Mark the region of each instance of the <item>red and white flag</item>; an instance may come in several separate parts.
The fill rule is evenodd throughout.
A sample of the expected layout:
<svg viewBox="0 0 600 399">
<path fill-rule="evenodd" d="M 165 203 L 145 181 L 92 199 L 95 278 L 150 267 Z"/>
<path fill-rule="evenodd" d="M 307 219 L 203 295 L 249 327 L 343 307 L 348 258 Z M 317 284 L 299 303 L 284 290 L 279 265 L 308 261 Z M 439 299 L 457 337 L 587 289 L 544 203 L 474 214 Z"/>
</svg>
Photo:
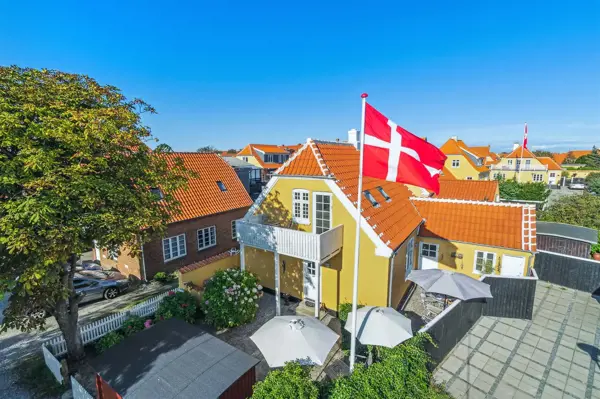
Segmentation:
<svg viewBox="0 0 600 399">
<path fill-rule="evenodd" d="M 528 139 L 528 130 L 527 123 L 525 123 L 524 129 L 524 133 L 523 146 L 526 150 L 527 147 Z"/>
<path fill-rule="evenodd" d="M 365 127 L 363 175 L 391 181 L 409 184 L 424 188 L 439 194 L 439 176 L 443 168 L 447 156 L 433 145 L 409 132 L 396 124 L 367 103 L 365 111 Z"/>
</svg>

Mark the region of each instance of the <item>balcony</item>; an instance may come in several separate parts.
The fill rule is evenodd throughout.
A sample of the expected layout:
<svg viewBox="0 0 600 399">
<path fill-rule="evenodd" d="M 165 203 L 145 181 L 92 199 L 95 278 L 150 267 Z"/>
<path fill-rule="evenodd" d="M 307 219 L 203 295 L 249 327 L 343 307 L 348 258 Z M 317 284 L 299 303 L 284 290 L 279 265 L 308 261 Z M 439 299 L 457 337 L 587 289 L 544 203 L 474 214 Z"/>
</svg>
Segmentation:
<svg viewBox="0 0 600 399">
<path fill-rule="evenodd" d="M 495 165 L 491 165 L 491 170 L 494 171 L 547 171 L 548 167 L 544 165 L 525 165 L 504 165 L 497 164 Z"/>
<path fill-rule="evenodd" d="M 310 233 L 256 222 L 257 218 L 252 221 L 242 220 L 237 220 L 237 233 L 240 244 L 244 244 L 249 246 L 279 253 L 280 254 L 315 262 L 319 264 L 325 262 L 340 252 L 343 242 L 343 224 L 321 234 Z"/>
</svg>

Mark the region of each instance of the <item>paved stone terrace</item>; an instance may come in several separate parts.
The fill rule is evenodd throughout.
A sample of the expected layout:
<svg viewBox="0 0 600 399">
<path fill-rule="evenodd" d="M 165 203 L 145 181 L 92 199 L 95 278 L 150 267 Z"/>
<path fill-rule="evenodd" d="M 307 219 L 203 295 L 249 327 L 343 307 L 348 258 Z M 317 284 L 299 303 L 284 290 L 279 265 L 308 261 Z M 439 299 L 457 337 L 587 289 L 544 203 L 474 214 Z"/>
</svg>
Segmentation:
<svg viewBox="0 0 600 399">
<path fill-rule="evenodd" d="M 506 318 L 482 317 L 435 371 L 434 377 L 439 383 L 444 383 L 455 398 L 485 398 L 490 399 L 533 398 L 568 399 L 600 398 L 600 362 L 598 358 L 600 345 L 600 303 L 589 294 L 538 281 L 532 321 Z"/>
</svg>

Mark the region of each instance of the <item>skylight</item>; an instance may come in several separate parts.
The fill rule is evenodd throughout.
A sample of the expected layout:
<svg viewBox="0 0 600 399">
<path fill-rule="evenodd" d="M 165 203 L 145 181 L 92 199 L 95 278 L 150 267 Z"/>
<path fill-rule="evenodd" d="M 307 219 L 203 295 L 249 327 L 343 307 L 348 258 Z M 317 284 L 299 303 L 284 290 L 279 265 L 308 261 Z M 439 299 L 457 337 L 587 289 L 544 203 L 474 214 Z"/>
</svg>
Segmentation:
<svg viewBox="0 0 600 399">
<path fill-rule="evenodd" d="M 363 192 L 365 196 L 373 206 L 374 207 L 379 207 L 380 205 L 376 200 L 372 194 L 367 190 L 363 191 Z"/>
<path fill-rule="evenodd" d="M 158 200 L 161 200 L 165 197 L 160 189 L 161 188 L 151 188 L 150 191 L 152 194 L 156 196 Z"/>
<path fill-rule="evenodd" d="M 387 202 L 391 201 L 391 197 L 387 194 L 381 186 L 380 185 L 377 189 Z"/>
<path fill-rule="evenodd" d="M 216 182 L 221 191 L 223 192 L 227 191 L 227 189 L 222 181 L 218 181 Z"/>
</svg>

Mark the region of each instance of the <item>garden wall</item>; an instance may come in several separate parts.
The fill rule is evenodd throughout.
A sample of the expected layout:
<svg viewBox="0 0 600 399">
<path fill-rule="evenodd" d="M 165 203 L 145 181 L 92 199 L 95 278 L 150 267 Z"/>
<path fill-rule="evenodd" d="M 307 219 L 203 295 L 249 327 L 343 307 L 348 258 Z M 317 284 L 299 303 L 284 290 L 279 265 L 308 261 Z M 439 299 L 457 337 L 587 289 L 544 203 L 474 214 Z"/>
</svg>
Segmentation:
<svg viewBox="0 0 600 399">
<path fill-rule="evenodd" d="M 555 253 L 544 251 L 538 251 L 535 258 L 534 268 L 540 280 L 586 292 L 600 295 L 600 262 L 590 259 Z"/>
<path fill-rule="evenodd" d="M 194 289 L 203 287 L 206 280 L 213 276 L 215 272 L 229 268 L 239 268 L 240 260 L 239 251 L 227 251 L 204 260 L 179 269 L 179 287 L 184 289 L 192 283 Z"/>
</svg>

